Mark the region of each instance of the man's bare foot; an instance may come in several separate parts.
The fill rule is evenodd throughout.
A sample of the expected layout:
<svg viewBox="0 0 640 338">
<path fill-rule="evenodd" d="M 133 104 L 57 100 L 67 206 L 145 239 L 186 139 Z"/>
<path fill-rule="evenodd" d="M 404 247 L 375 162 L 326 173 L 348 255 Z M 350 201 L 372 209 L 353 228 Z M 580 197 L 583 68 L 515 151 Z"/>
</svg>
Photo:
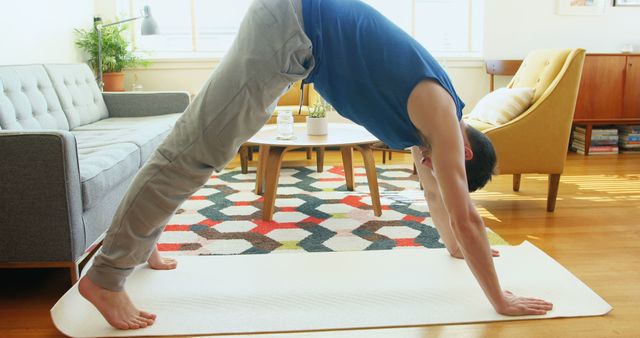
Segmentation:
<svg viewBox="0 0 640 338">
<path fill-rule="evenodd" d="M 177 268 L 177 263 L 176 259 L 161 257 L 157 249 L 158 248 L 154 248 L 153 252 L 148 260 L 148 264 L 152 269 L 161 270 L 171 270 Z"/>
<path fill-rule="evenodd" d="M 123 330 L 144 328 L 153 324 L 157 315 L 138 310 L 133 304 L 125 291 L 112 291 L 101 288 L 92 282 L 89 278 L 85 276 L 79 281 L 79 291 L 81 295 L 95 306 L 111 326 Z"/>
</svg>

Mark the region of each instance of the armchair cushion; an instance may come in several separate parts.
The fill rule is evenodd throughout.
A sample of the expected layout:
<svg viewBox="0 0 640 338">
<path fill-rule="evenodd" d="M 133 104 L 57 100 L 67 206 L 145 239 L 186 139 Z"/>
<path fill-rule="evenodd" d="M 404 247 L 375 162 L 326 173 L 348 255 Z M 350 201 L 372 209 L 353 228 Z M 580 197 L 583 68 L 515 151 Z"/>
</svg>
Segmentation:
<svg viewBox="0 0 640 338">
<path fill-rule="evenodd" d="M 528 88 L 502 88 L 490 93 L 481 99 L 468 116 L 467 119 L 474 119 L 491 125 L 498 126 L 510 121 L 524 112 L 531 106 L 534 95 L 534 88 Z"/>
<path fill-rule="evenodd" d="M 573 51 L 572 49 L 562 49 L 560 50 L 536 50 L 529 53 L 512 80 L 507 87 L 512 88 L 533 87 L 535 90 L 533 101 L 538 101 L 549 89 L 553 89 L 552 83 L 557 80 L 558 76 L 566 65 L 566 61 Z"/>
</svg>

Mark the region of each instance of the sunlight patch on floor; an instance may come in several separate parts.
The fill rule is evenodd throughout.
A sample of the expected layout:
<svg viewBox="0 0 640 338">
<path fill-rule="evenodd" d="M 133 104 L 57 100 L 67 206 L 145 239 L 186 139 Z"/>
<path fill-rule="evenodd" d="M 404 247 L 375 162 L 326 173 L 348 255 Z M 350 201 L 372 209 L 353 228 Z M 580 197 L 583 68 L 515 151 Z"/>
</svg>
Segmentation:
<svg viewBox="0 0 640 338">
<path fill-rule="evenodd" d="M 574 199 L 601 202 L 632 201 L 640 201 L 640 175 L 633 174 L 631 175 L 589 175 L 561 176 L 561 183 L 568 184 L 573 184 L 577 186 L 580 191 L 593 191 L 608 194 L 605 196 L 575 196 Z M 542 181 L 547 181 L 547 175 L 526 176 L 527 179 Z"/>
<path fill-rule="evenodd" d="M 546 196 L 542 197 L 523 196 L 510 193 L 506 193 L 491 191 L 480 190 L 470 194 L 473 200 L 498 201 L 546 201 Z"/>
<path fill-rule="evenodd" d="M 476 209 L 478 213 L 481 217 L 485 219 L 489 219 L 497 222 L 501 222 L 502 221 L 485 208 L 481 206 L 476 206 Z"/>
</svg>

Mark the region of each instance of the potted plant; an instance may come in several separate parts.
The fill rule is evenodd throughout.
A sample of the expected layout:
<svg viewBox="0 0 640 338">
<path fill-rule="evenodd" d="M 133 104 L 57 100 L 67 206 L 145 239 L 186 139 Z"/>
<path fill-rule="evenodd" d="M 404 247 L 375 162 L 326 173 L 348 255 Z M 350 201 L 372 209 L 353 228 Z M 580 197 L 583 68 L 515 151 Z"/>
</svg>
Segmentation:
<svg viewBox="0 0 640 338">
<path fill-rule="evenodd" d="M 311 110 L 307 119 L 307 131 L 308 135 L 327 135 L 328 131 L 328 121 L 326 115 L 327 110 L 330 109 L 328 104 L 322 99 L 313 105 Z"/>
<path fill-rule="evenodd" d="M 130 49 L 129 43 L 124 37 L 123 32 L 127 29 L 127 25 L 102 27 L 102 59 L 104 91 L 124 91 L 124 73 L 122 72 L 124 68 L 139 66 L 148 66 L 150 62 L 139 58 L 134 55 Z M 74 29 L 77 36 L 76 45 L 88 54 L 89 58 L 88 62 L 91 68 L 97 73 L 98 69 L 98 34 L 96 30 Z"/>
</svg>

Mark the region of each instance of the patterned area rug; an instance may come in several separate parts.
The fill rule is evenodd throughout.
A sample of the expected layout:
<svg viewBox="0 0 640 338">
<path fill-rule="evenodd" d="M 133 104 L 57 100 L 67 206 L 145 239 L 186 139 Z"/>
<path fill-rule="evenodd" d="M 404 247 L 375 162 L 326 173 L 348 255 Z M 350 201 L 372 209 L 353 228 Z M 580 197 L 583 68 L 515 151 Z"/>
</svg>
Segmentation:
<svg viewBox="0 0 640 338">
<path fill-rule="evenodd" d="M 159 241 L 159 250 L 173 254 L 192 255 L 259 254 L 303 250 L 311 252 L 349 251 L 398 249 L 416 247 L 439 248 L 444 247 L 429 215 L 428 209 L 417 179 L 408 166 L 385 165 L 377 167 L 382 208 L 382 217 L 374 216 L 364 168 L 358 167 L 354 168 L 356 188 L 354 192 L 346 190 L 343 167 L 327 167 L 323 173 L 317 173 L 314 167 L 283 168 L 281 172 L 273 221 L 267 222 L 261 220 L 262 196 L 254 194 L 255 171 L 244 175 L 238 170 L 224 171 L 213 176 L 203 188 L 182 205 L 168 224 Z M 489 229 L 488 236 L 492 244 L 508 244 Z"/>
</svg>

